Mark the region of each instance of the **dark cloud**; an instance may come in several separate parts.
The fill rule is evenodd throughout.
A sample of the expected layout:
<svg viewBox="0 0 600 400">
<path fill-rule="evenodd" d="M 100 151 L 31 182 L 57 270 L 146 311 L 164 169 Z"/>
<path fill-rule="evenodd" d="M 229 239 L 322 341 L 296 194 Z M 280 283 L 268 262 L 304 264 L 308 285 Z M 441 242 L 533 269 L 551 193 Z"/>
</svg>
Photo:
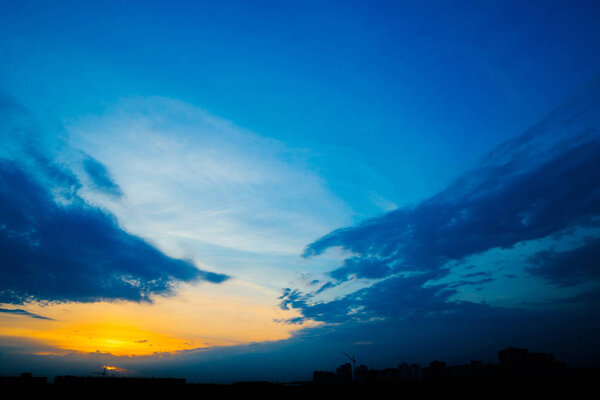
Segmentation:
<svg viewBox="0 0 600 400">
<path fill-rule="evenodd" d="M 520 136 L 501 145 L 487 157 L 480 167 L 462 176 L 446 190 L 414 207 L 399 209 L 352 227 L 337 230 L 307 246 L 304 257 L 319 255 L 329 248 L 339 246 L 356 254 L 330 274 L 336 279 L 345 280 L 351 276 L 380 278 L 404 271 L 433 273 L 440 278 L 449 272 L 444 266 L 450 261 L 454 261 L 495 248 L 509 248 L 522 241 L 538 239 L 572 227 L 598 225 L 600 212 L 600 136 L 598 111 L 600 107 L 600 81 L 596 81 L 588 89 Z"/>
<path fill-rule="evenodd" d="M 328 282 L 324 284 L 314 293 L 317 294 L 322 293 L 322 292 L 333 287 L 338 286 L 332 282 Z"/>
<path fill-rule="evenodd" d="M 361 277 L 380 277 L 401 271 L 429 271 L 443 277 L 448 271 L 442 267 L 449 261 L 457 260 L 495 248 L 509 248 L 522 241 L 542 238 L 559 231 L 576 226 L 594 226 L 598 224 L 597 217 L 600 213 L 600 140 L 594 140 L 568 150 L 535 169 L 506 177 L 502 174 L 515 169 L 509 165 L 496 168 L 496 176 L 491 177 L 472 192 L 456 198 L 443 194 L 435 197 L 414 208 L 398 210 L 364 223 L 356 227 L 335 231 L 309 246 L 306 252 L 307 256 L 319 254 L 329 247 L 340 246 L 359 255 L 346 260 L 343 267 L 332 272 L 332 276 L 340 280 L 346 279 L 351 273 Z"/>
<path fill-rule="evenodd" d="M 282 300 L 279 305 L 282 310 L 289 310 L 290 307 L 295 308 L 299 308 L 304 305 L 305 301 L 309 296 L 295 289 L 293 290 L 289 288 L 285 288 L 282 295 L 278 298 Z"/>
<path fill-rule="evenodd" d="M 49 320 L 53 320 L 54 319 L 46 317 L 33 313 L 29 312 L 25 310 L 19 309 L 8 309 L 0 308 L 0 313 L 3 313 L 15 315 L 19 315 L 26 316 L 37 319 Z"/>
<path fill-rule="evenodd" d="M 149 301 L 153 294 L 169 295 L 177 282 L 202 280 L 219 283 L 229 279 L 227 275 L 199 270 L 191 262 L 170 258 L 143 240 L 122 230 L 113 216 L 87 204 L 77 194 L 82 185 L 71 171 L 52 160 L 51 149 L 65 145 L 57 137 L 42 134 L 22 108 L 4 98 L 0 103 L 0 240 L 0 303 L 23 303 L 29 301 L 74 301 L 85 302 L 103 300 L 116 300 Z M 96 161 L 87 159 L 85 167 L 97 186 L 113 192 L 117 189 L 103 166 Z"/>
<path fill-rule="evenodd" d="M 108 194 L 119 197 L 122 196 L 122 190 L 113 180 L 110 174 L 103 164 L 100 163 L 91 157 L 89 157 L 84 160 L 84 168 L 96 188 Z"/>
<path fill-rule="evenodd" d="M 301 317 L 294 317 L 296 318 L 284 319 L 274 319 L 274 322 L 281 323 L 288 325 L 301 325 L 305 320 L 305 318 Z"/>
<path fill-rule="evenodd" d="M 600 212 L 600 141 L 593 141 L 568 150 L 533 171 L 523 172 L 507 180 L 501 178 L 480 187 L 478 193 L 449 200 L 443 196 L 438 196 L 413 209 L 399 210 L 356 227 L 336 231 L 310 246 L 306 252 L 316 254 L 331 246 L 341 246 L 359 255 L 345 260 L 343 266 L 331 272 L 331 276 L 341 282 L 352 277 L 380 278 L 404 271 L 420 273 L 417 278 L 395 277 L 338 300 L 327 303 L 310 304 L 308 294 L 290 291 L 282 303 L 300 309 L 305 317 L 330 322 L 340 322 L 351 319 L 406 315 L 424 315 L 437 312 L 470 312 L 482 306 L 448 301 L 448 295 L 460 286 L 485 284 L 495 280 L 489 277 L 474 281 L 462 280 L 443 286 L 423 287 L 427 281 L 445 276 L 450 271 L 443 266 L 449 261 L 458 260 L 496 247 L 509 248 L 522 241 L 541 238 L 573 226 L 595 226 Z M 577 259 L 577 266 L 558 268 L 567 258 L 548 253 L 539 254 L 534 260 L 540 265 L 555 259 L 555 267 L 540 267 L 531 271 L 542 276 L 566 283 L 580 281 L 585 277 L 598 277 L 599 246 L 595 243 L 595 247 L 568 255 Z M 499 179 L 505 181 L 502 185 L 495 185 Z M 480 272 L 469 276 L 483 276 Z"/>
<path fill-rule="evenodd" d="M 123 231 L 111 216 L 80 201 L 66 206 L 58 205 L 47 190 L 42 187 L 14 163 L 0 160 L 0 252 L 2 259 L 0 266 L 0 302 L 11 303 L 20 303 L 30 300 L 71 301 L 89 301 L 122 299 L 136 301 L 149 300 L 151 294 L 170 294 L 176 281 L 206 280 L 217 283 L 223 282 L 228 276 L 199 270 L 189 262 L 168 257 L 141 239 Z"/>
<path fill-rule="evenodd" d="M 458 289 L 467 286 L 478 286 L 494 281 L 491 272 L 471 272 L 457 280 L 441 284 L 433 283 L 451 272 L 451 265 L 495 248 L 511 248 L 521 242 L 561 235 L 581 227 L 598 227 L 600 220 L 600 80 L 596 80 L 592 85 L 523 134 L 499 146 L 475 169 L 462 176 L 441 193 L 415 206 L 396 210 L 353 227 L 336 230 L 307 246 L 304 257 L 318 256 L 331 247 L 340 247 L 354 254 L 329 274 L 339 283 L 355 278 L 381 279 L 376 284 L 327 302 L 316 302 L 313 293 L 306 293 L 293 289 L 286 289 L 281 298 L 281 307 L 298 309 L 304 318 L 329 323 L 364 323 L 370 321 L 410 321 L 414 324 L 433 319 L 455 324 L 459 322 L 490 321 L 497 328 L 510 319 L 509 314 L 517 310 L 503 309 L 482 303 L 455 300 Z M 584 247 L 563 253 L 548 251 L 539 253 L 528 260 L 535 265 L 530 272 L 563 286 L 600 279 L 600 239 L 592 239 Z M 597 297 L 589 296 L 573 298 L 571 302 L 596 301 L 593 305 L 597 310 Z"/>
<path fill-rule="evenodd" d="M 594 305 L 596 306 L 591 308 L 594 309 L 600 304 L 600 288 L 598 286 L 594 288 L 575 295 L 564 298 L 554 300 L 553 304 L 576 304 L 589 306 L 590 305 Z"/>
<path fill-rule="evenodd" d="M 382 278 L 386 276 L 390 273 L 391 269 L 388 265 L 387 260 L 374 257 L 373 258 L 353 257 L 345 260 L 342 267 L 330 272 L 331 277 L 339 281 L 344 281 L 354 277 L 355 278 L 362 278 L 373 279 Z"/>
<path fill-rule="evenodd" d="M 457 292 L 446 285 L 438 285 L 427 287 L 422 286 L 431 278 L 429 274 L 409 277 L 395 277 L 387 279 L 372 286 L 355 292 L 338 299 L 328 302 L 312 303 L 313 294 L 290 289 L 285 289 L 281 297 L 280 307 L 287 310 L 292 308 L 300 310 L 305 318 L 330 323 L 338 323 L 352 321 L 367 321 L 379 318 L 395 318 L 410 319 L 421 318 L 438 312 L 462 309 L 464 304 L 453 302 L 448 302 L 448 298 Z"/>
<path fill-rule="evenodd" d="M 563 297 L 559 297 L 540 302 L 524 301 L 519 304 L 527 306 L 543 306 L 566 305 L 582 305 L 593 310 L 596 310 L 600 304 L 600 285 L 593 288 L 576 294 Z"/>
<path fill-rule="evenodd" d="M 528 258 L 528 261 L 535 266 L 528 269 L 530 273 L 543 278 L 554 284 L 561 286 L 571 286 L 592 281 L 596 281 L 600 280 L 600 238 L 589 239 L 581 246 L 571 250 L 559 252 L 552 250 L 547 250 L 541 251 Z"/>
</svg>

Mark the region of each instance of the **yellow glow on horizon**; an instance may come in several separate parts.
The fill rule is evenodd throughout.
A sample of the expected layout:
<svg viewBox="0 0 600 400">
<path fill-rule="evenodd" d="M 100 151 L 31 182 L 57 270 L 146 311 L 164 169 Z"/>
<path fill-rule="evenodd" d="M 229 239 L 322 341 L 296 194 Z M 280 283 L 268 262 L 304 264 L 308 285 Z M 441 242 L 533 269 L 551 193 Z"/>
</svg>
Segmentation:
<svg viewBox="0 0 600 400">
<path fill-rule="evenodd" d="M 56 328 L 42 329 L 0 329 L 3 334 L 32 338 L 61 349 L 88 353 L 95 352 L 108 353 L 118 356 L 129 356 L 133 355 L 140 356 L 163 352 L 170 352 L 207 346 L 200 343 L 141 329 L 133 325 L 116 324 L 108 323 L 86 324 L 67 323 L 61 324 Z"/>
<path fill-rule="evenodd" d="M 99 352 L 108 353 L 119 356 L 138 355 L 148 355 L 158 352 L 169 352 L 205 346 L 192 341 L 188 343 L 183 339 L 140 329 L 134 326 L 99 323 L 101 324 L 70 325 L 62 329 L 45 331 L 38 333 L 34 337 L 47 341 L 60 348 L 84 352 Z"/>
<path fill-rule="evenodd" d="M 281 310 L 274 304 L 275 294 L 239 281 L 225 287 L 205 285 L 200 287 L 186 286 L 174 297 L 157 297 L 153 303 L 113 302 L 42 304 L 27 304 L 27 311 L 53 319 L 45 320 L 13 315 L 0 315 L 0 335 L 13 336 L 35 339 L 60 350 L 88 353 L 96 352 L 107 353 L 118 356 L 142 356 L 215 346 L 226 346 L 257 342 L 285 339 L 300 327 L 276 322 L 274 320 L 298 316 L 295 312 Z"/>
<path fill-rule="evenodd" d="M 108 371 L 117 372 L 123 372 L 127 371 L 125 369 L 114 366 L 106 366 L 106 365 L 102 368 Z"/>
</svg>

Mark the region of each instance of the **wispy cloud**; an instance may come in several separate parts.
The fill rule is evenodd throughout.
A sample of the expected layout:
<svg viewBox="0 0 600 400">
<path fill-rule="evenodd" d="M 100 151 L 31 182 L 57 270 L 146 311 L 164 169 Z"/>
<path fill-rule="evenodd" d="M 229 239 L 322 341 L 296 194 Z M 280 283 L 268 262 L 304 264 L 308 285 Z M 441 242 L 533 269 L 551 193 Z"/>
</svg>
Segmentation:
<svg viewBox="0 0 600 400">
<path fill-rule="evenodd" d="M 25 316 L 37 319 L 48 320 L 52 320 L 52 318 L 45 317 L 34 313 L 32 313 L 22 309 L 8 309 L 0 308 L 0 313 Z"/>
<path fill-rule="evenodd" d="M 152 97 L 127 99 L 110 109 L 106 114 L 72 123 L 68 129 L 72 143 L 108 167 L 124 194 L 123 203 L 117 203 L 86 192 L 86 197 L 109 208 L 127 229 L 151 240 L 170 254 L 183 254 L 202 259 L 194 243 L 247 252 L 296 256 L 306 243 L 339 225 L 350 221 L 348 207 L 330 192 L 326 183 L 305 160 L 304 151 L 286 147 L 281 143 L 247 131 L 191 105 L 173 99 Z"/>
</svg>

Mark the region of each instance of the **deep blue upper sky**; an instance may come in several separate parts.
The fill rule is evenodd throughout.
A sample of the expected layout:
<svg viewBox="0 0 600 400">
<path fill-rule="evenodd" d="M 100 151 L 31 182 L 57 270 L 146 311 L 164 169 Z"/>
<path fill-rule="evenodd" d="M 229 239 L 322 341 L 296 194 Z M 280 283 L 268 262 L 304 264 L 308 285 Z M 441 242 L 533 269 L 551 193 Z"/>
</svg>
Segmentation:
<svg viewBox="0 0 600 400">
<path fill-rule="evenodd" d="M 37 110 L 50 110 L 61 119 L 97 112 L 120 97 L 135 95 L 159 95 L 186 101 L 255 132 L 326 155 L 315 161 L 341 196 L 359 200 L 361 189 L 334 183 L 358 180 L 375 185 L 371 189 L 400 205 L 420 199 L 439 189 L 502 140 L 518 134 L 598 73 L 600 64 L 597 2 L 480 2 L 322 2 L 238 1 L 178 2 L 117 2 L 6 2 L 1 9 L 2 86 L 13 96 Z M 375 211 L 357 200 L 360 215 L 369 216 Z M 345 161 L 349 157 L 365 165 L 357 171 Z"/>
<path fill-rule="evenodd" d="M 215 374 L 213 379 L 260 378 L 249 366 L 260 362 L 269 377 L 294 378 L 316 365 L 310 358 L 335 363 L 341 350 L 353 352 L 376 365 L 446 356 L 454 360 L 485 357 L 504 345 L 537 346 L 578 364 L 591 364 L 598 355 L 594 335 L 600 295 L 598 265 L 600 94 L 600 4 L 596 1 L 339 1 L 141 1 L 87 2 L 1 1 L 0 6 L 0 195 L 0 247 L 4 249 L 0 274 L 0 318 L 34 318 L 48 324 L 41 302 L 93 303 L 100 301 L 148 302 L 154 296 L 177 296 L 177 283 L 212 282 L 222 297 L 260 299 L 278 312 L 296 312 L 292 317 L 273 314 L 269 321 L 300 328 L 287 341 L 262 344 L 261 351 L 238 346 L 174 359 L 168 367 L 142 363 L 131 368 L 148 373 L 178 371 L 197 380 L 197 361 L 208 371 L 217 358 L 223 371 L 236 364 L 235 372 Z M 14 369 L 25 361 L 0 331 L 0 354 L 15 352 Z M 70 360 L 42 361 L 56 367 L 83 360 Z M 295 361 L 296 368 L 281 366 L 286 355 Z"/>
</svg>

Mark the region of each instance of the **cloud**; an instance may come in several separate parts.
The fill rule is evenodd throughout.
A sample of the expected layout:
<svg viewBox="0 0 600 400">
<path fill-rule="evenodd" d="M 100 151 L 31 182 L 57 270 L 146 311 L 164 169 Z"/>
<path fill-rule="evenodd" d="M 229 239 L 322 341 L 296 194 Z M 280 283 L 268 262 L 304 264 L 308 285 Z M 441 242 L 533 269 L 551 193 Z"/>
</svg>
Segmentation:
<svg viewBox="0 0 600 400">
<path fill-rule="evenodd" d="M 105 167 L 100 163 L 91 157 L 84 160 L 84 166 L 85 170 L 95 186 L 100 190 L 108 194 L 118 197 L 122 195 L 121 188 L 113 181 L 111 176 Z"/>
<path fill-rule="evenodd" d="M 67 206 L 58 206 L 49 193 L 14 163 L 0 161 L 0 245 L 3 261 L 0 271 L 0 302 L 20 303 L 31 300 L 72 301 L 95 301 L 104 299 L 149 300 L 151 294 L 167 294 L 171 292 L 176 281 L 190 281 L 202 279 L 217 283 L 223 282 L 227 276 L 200 270 L 188 262 L 171 258 L 163 254 L 144 241 L 123 231 L 111 216 L 82 202 Z"/>
<path fill-rule="evenodd" d="M 332 288 L 336 286 L 337 285 L 332 282 L 326 282 L 326 283 L 320 286 L 320 288 L 314 293 L 317 294 L 321 293 L 324 291 L 330 288 Z"/>
<path fill-rule="evenodd" d="M 424 287 L 425 283 L 430 279 L 432 275 L 420 275 L 409 277 L 402 276 L 390 278 L 337 299 L 327 302 L 312 302 L 313 294 L 301 292 L 297 290 L 286 289 L 280 298 L 280 308 L 285 309 L 291 308 L 300 310 L 304 318 L 329 323 L 366 322 L 375 320 L 398 319 L 409 321 L 431 317 L 437 313 L 458 312 L 466 313 L 482 307 L 483 305 L 465 302 L 451 302 L 447 300 L 457 292 L 449 285 L 436 285 Z"/>
<path fill-rule="evenodd" d="M 4 313 L 9 314 L 26 316 L 37 319 L 49 320 L 53 320 L 54 319 L 46 317 L 33 313 L 29 312 L 25 310 L 19 309 L 8 309 L 0 308 L 0 313 Z"/>
<path fill-rule="evenodd" d="M 600 303 L 600 286 L 596 285 L 594 288 L 577 293 L 578 294 L 557 298 L 542 302 L 536 302 L 525 301 L 520 304 L 526 306 L 544 306 L 567 305 L 582 305 L 593 310 L 595 310 Z"/>
<path fill-rule="evenodd" d="M 563 286 L 571 286 L 594 281 L 600 281 L 600 238 L 588 239 L 582 246 L 566 251 L 547 250 L 541 251 L 528 258 L 528 260 L 534 266 L 529 268 L 528 272 L 541 277 L 556 285 Z"/>
<path fill-rule="evenodd" d="M 355 254 L 335 275 L 339 279 L 347 278 L 346 271 L 353 271 L 359 276 L 367 276 L 372 269 L 377 276 L 394 274 L 400 271 L 426 271 L 442 276 L 449 272 L 443 267 L 450 261 L 454 261 L 495 248 L 509 248 L 520 242 L 542 238 L 556 232 L 577 226 L 597 226 L 600 212 L 600 125 L 597 111 L 600 107 L 600 81 L 596 81 L 587 91 L 555 112 L 521 136 L 501 145 L 487 157 L 482 166 L 462 176 L 446 190 L 414 207 L 397 210 L 364 222 L 357 226 L 334 231 L 308 246 L 303 256 L 308 257 L 322 254 L 326 249 L 339 246 Z M 382 262 L 389 267 L 387 274 Z"/>
<path fill-rule="evenodd" d="M 60 163 L 53 161 L 49 156 L 54 156 L 51 135 L 37 132 L 23 109 L 9 103 L 0 112 L 2 119 L 3 156 L 0 160 L 0 253 L 2 257 L 0 268 L 0 303 L 23 303 L 29 301 L 71 301 L 86 302 L 102 300 L 115 300 L 150 301 L 153 294 L 167 295 L 172 293 L 177 282 L 205 281 L 220 283 L 229 278 L 225 275 L 201 270 L 188 261 L 168 257 L 142 239 L 124 231 L 112 215 L 85 202 L 78 194 L 82 186 L 76 175 Z M 103 176 L 103 167 L 96 162 L 88 163 L 86 168 L 96 173 L 96 182 Z M 49 145 L 45 155 L 41 144 Z"/>
<path fill-rule="evenodd" d="M 206 263 L 206 256 L 198 250 L 199 246 L 259 254 L 295 257 L 308 242 L 339 225 L 349 222 L 349 208 L 332 193 L 327 184 L 307 161 L 310 157 L 309 150 L 290 148 L 278 141 L 260 136 L 214 116 L 197 107 L 170 98 L 150 97 L 125 99 L 101 115 L 84 118 L 69 125 L 70 143 L 106 166 L 126 197 L 121 204 L 86 192 L 84 197 L 112 211 L 129 231 L 148 238 L 170 254 L 190 255 Z"/>
<path fill-rule="evenodd" d="M 351 277 L 373 279 L 382 278 L 389 275 L 392 269 L 388 264 L 386 260 L 383 260 L 377 257 L 366 258 L 356 257 L 345 259 L 343 266 L 330 272 L 330 276 L 338 281 L 342 281 L 350 279 Z"/>
<path fill-rule="evenodd" d="M 478 280 L 451 279 L 452 266 L 493 249 L 512 249 L 518 244 L 573 232 L 577 228 L 597 228 L 600 223 L 600 88 L 600 78 L 523 134 L 499 146 L 484 159 L 480 166 L 460 177 L 445 190 L 415 206 L 396 210 L 354 226 L 336 230 L 307 246 L 304 253 L 305 259 L 320 255 L 330 248 L 339 247 L 351 253 L 342 266 L 329 273 L 339 283 L 354 279 L 378 279 L 377 283 L 329 301 L 316 301 L 314 293 L 304 293 L 295 289 L 286 289 L 281 298 L 281 307 L 299 309 L 305 318 L 330 323 L 395 319 L 415 321 L 450 314 L 457 318 L 477 318 L 495 308 L 475 301 L 459 301 L 454 297 L 459 289 L 495 282 L 489 272 L 476 271 L 464 277 L 483 277 Z M 598 238 L 587 246 L 565 253 L 541 252 L 528 260 L 537 265 L 529 271 L 563 286 L 599 278 Z M 520 257 L 521 262 L 526 264 L 526 257 Z"/>
<path fill-rule="evenodd" d="M 568 149 L 534 170 L 515 172 L 511 163 L 495 168 L 495 173 L 467 194 L 457 197 L 450 196 L 454 191 L 443 193 L 425 202 L 413 209 L 402 209 L 368 221 L 356 227 L 335 231 L 309 246 L 306 251 L 307 256 L 320 254 L 329 247 L 340 246 L 361 256 L 346 261 L 361 276 L 365 276 L 376 266 L 376 275 L 381 276 L 384 270 L 381 261 L 389 266 L 388 275 L 399 271 L 433 271 L 442 276 L 448 271 L 442 268 L 449 261 L 461 260 L 468 256 L 480 253 L 496 247 L 509 248 L 520 242 L 542 238 L 559 231 L 576 226 L 596 226 L 600 210 L 600 140 L 592 140 L 576 147 Z M 346 277 L 335 272 L 339 278 Z M 508 179 L 504 174 L 510 171 Z"/>
</svg>

